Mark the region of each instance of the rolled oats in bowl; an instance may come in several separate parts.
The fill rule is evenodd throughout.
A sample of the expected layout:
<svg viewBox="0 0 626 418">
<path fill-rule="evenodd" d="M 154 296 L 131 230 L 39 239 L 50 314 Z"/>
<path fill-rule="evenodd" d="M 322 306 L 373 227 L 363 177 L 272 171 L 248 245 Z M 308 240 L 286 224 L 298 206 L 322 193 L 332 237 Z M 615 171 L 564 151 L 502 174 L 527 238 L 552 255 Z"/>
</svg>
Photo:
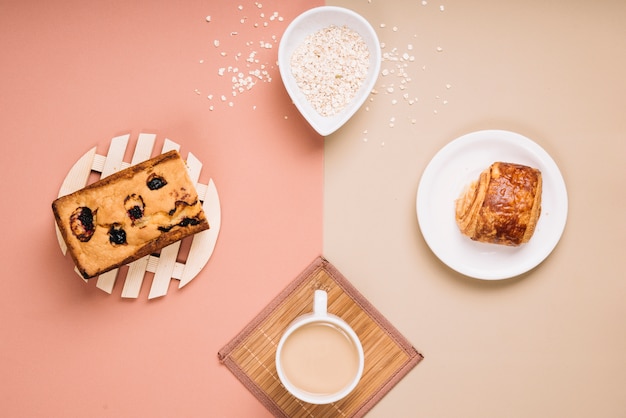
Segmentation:
<svg viewBox="0 0 626 418">
<path fill-rule="evenodd" d="M 380 44 L 375 31 L 366 19 L 349 9 L 332 6 L 323 6 L 308 10 L 297 17 L 289 24 L 280 41 L 278 56 L 280 75 L 287 91 L 293 102 L 303 116 L 317 132 L 324 136 L 331 134 L 349 120 L 365 101 L 374 87 L 380 70 L 381 60 Z"/>
<path fill-rule="evenodd" d="M 331 116 L 340 112 L 354 97 L 368 75 L 370 53 L 364 40 L 358 33 L 345 25 L 340 26 L 330 25 L 311 34 L 295 49 L 290 59 L 291 70 L 298 86 L 315 110 L 323 116 Z"/>
</svg>

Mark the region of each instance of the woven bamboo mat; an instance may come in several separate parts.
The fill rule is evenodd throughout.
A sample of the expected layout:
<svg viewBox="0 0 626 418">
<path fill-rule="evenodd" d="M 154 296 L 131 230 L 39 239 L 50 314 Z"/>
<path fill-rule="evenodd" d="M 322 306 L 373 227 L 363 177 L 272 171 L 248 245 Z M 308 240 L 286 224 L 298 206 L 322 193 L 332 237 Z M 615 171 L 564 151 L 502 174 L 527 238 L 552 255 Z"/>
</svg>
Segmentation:
<svg viewBox="0 0 626 418">
<path fill-rule="evenodd" d="M 230 342 L 219 351 L 218 358 L 276 417 L 326 417 L 331 416 L 362 417 L 413 368 L 424 358 L 347 280 L 333 265 L 320 256 L 308 267 Z M 312 311 L 313 293 L 317 288 L 328 291 L 328 311 L 343 318 L 355 331 L 361 340 L 365 355 L 365 369 L 361 380 L 355 390 L 346 398 L 328 405 L 312 405 L 301 401 L 290 395 L 279 381 L 276 371 L 274 358 L 278 342 L 285 328 L 298 316 Z"/>
</svg>

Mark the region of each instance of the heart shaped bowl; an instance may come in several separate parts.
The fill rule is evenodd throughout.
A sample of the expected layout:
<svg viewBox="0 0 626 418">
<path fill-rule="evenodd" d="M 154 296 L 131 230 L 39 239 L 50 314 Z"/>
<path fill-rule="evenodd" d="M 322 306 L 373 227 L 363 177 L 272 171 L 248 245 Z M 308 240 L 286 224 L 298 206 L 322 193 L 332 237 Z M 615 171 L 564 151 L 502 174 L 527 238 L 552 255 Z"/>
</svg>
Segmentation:
<svg viewBox="0 0 626 418">
<path fill-rule="evenodd" d="M 373 28 L 365 18 L 349 9 L 332 6 L 324 6 L 311 9 L 298 16 L 289 24 L 280 41 L 278 53 L 278 60 L 280 75 L 287 91 L 293 102 L 302 115 L 317 132 L 323 136 L 329 135 L 338 129 L 350 119 L 365 101 L 374 87 L 380 71 L 381 63 L 381 57 L 380 44 L 376 33 Z M 329 116 L 324 116 L 319 113 L 300 88 L 294 75 L 291 62 L 292 55 L 308 36 L 332 25 L 339 27 L 346 27 L 357 33 L 363 40 L 369 52 L 369 63 L 366 75 L 354 97 L 338 112 Z"/>
</svg>

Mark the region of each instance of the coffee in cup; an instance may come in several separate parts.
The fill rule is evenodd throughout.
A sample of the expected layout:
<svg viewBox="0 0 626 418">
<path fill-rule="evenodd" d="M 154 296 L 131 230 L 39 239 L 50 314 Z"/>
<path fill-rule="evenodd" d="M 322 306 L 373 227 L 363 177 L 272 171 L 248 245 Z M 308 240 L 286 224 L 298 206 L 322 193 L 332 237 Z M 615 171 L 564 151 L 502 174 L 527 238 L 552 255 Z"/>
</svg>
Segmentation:
<svg viewBox="0 0 626 418">
<path fill-rule="evenodd" d="M 349 325 L 340 318 L 327 312 L 327 292 L 316 289 L 314 297 L 314 312 L 298 317 L 286 330 L 280 340 L 276 355 L 276 365 L 279 378 L 287 390 L 293 395 L 303 401 L 314 404 L 324 404 L 334 402 L 347 396 L 358 383 L 363 373 L 364 361 L 363 349 L 358 337 Z"/>
</svg>

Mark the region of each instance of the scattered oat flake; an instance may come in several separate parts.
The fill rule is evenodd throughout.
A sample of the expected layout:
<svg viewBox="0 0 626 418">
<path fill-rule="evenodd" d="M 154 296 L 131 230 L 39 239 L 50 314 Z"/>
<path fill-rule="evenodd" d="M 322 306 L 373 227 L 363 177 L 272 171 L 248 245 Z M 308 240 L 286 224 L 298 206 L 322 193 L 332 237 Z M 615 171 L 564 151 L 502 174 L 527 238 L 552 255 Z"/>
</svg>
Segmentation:
<svg viewBox="0 0 626 418">
<path fill-rule="evenodd" d="M 207 16 L 206 16 L 205 20 L 208 22 L 212 21 L 211 20 L 211 16 L 209 15 Z"/>
<path fill-rule="evenodd" d="M 444 5 L 440 5 L 439 9 L 443 12 L 445 9 Z"/>
<path fill-rule="evenodd" d="M 219 47 L 220 43 L 220 41 L 218 40 L 214 40 L 213 43 L 215 47 Z"/>
</svg>

